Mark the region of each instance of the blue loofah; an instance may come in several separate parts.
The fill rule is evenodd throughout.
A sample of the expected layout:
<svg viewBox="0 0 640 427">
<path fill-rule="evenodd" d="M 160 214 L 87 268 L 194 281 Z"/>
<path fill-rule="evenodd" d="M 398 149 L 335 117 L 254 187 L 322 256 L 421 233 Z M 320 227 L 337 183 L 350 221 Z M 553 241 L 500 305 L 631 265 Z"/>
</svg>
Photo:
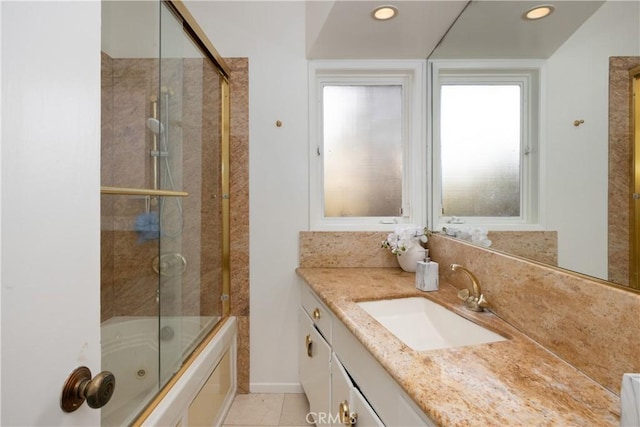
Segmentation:
<svg viewBox="0 0 640 427">
<path fill-rule="evenodd" d="M 159 218 L 157 212 L 147 212 L 149 213 L 139 214 L 135 221 L 134 228 L 138 235 L 139 236 L 138 243 L 143 243 L 147 241 L 158 239 L 160 235 L 160 231 Z"/>
</svg>

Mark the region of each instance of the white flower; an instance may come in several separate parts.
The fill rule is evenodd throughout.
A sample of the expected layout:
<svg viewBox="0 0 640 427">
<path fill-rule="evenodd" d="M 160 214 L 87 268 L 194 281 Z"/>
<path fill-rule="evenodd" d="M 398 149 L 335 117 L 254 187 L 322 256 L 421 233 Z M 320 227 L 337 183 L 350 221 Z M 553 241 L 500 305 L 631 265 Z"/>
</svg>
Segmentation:
<svg viewBox="0 0 640 427">
<path fill-rule="evenodd" d="M 426 227 L 404 226 L 398 226 L 393 233 L 390 233 L 382 243 L 382 248 L 388 248 L 394 254 L 401 254 L 420 242 L 426 243 L 428 240 L 426 235 L 427 231 Z"/>
</svg>

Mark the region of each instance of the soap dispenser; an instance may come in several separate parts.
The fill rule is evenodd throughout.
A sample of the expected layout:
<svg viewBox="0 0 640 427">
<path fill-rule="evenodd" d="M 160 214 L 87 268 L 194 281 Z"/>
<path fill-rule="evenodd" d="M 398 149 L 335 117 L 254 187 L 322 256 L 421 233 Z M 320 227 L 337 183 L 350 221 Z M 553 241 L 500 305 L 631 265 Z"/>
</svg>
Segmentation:
<svg viewBox="0 0 640 427">
<path fill-rule="evenodd" d="M 425 260 L 417 262 L 416 271 L 416 288 L 423 291 L 437 291 L 439 286 L 438 271 L 438 264 L 430 259 L 428 255 L 429 250 L 425 250 Z"/>
</svg>

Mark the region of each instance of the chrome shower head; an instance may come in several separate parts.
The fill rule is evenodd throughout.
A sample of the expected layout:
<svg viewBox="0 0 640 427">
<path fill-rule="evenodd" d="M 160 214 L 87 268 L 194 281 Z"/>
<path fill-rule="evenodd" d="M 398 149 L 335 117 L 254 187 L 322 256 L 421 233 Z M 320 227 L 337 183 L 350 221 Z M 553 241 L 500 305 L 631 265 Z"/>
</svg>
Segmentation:
<svg viewBox="0 0 640 427">
<path fill-rule="evenodd" d="M 164 127 L 162 123 L 156 119 L 154 118 L 148 118 L 146 122 L 147 128 L 157 135 L 163 133 L 164 131 Z"/>
</svg>

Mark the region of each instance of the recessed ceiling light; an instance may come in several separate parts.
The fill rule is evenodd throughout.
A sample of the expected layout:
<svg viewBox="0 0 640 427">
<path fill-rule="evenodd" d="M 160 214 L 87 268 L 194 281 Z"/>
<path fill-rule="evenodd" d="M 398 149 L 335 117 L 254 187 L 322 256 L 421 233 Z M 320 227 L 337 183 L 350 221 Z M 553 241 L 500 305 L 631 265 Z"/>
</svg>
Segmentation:
<svg viewBox="0 0 640 427">
<path fill-rule="evenodd" d="M 554 6 L 550 5 L 539 5 L 527 11 L 523 16 L 524 19 L 529 20 L 536 20 L 541 19 L 548 16 L 555 10 Z"/>
<path fill-rule="evenodd" d="M 395 17 L 398 13 L 398 9 L 394 6 L 388 5 L 382 5 L 384 6 L 379 6 L 374 9 L 371 14 L 374 19 L 383 21 L 391 19 Z"/>
</svg>

